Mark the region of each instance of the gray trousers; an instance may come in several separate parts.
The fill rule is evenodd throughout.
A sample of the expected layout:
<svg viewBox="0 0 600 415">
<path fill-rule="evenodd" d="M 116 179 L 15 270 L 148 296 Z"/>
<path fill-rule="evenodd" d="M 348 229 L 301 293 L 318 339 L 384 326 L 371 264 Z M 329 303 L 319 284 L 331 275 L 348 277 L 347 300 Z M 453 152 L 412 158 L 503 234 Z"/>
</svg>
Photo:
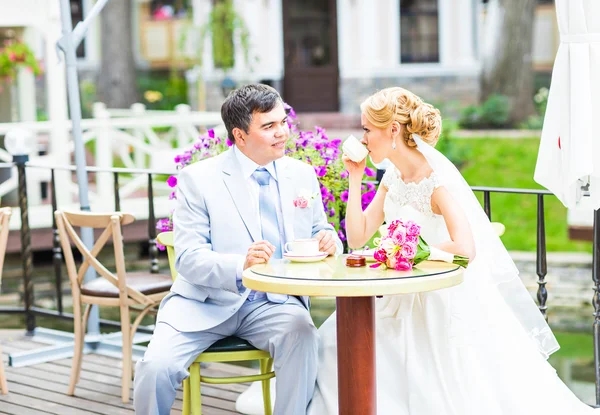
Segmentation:
<svg viewBox="0 0 600 415">
<path fill-rule="evenodd" d="M 176 389 L 189 374 L 187 370 L 189 366 L 197 356 L 215 342 L 225 337 L 234 335 L 244 339 L 259 349 L 269 351 L 274 360 L 274 368 L 277 377 L 274 415 L 305 415 L 307 407 L 313 395 L 317 373 L 318 351 L 318 334 L 308 311 L 296 297 L 290 297 L 286 303 L 280 304 L 271 302 L 266 299 L 252 302 L 246 301 L 237 313 L 221 324 L 208 330 L 199 332 L 181 332 L 164 322 L 158 323 L 144 357 L 137 362 L 134 383 L 134 403 L 135 413 L 139 415 L 169 414 L 176 395 Z"/>
</svg>

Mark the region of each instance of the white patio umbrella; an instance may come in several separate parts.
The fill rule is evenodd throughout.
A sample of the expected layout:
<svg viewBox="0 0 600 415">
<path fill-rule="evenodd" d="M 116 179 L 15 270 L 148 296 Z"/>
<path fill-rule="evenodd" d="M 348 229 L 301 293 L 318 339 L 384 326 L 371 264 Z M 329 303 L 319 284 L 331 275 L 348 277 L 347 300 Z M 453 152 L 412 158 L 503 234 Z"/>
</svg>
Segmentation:
<svg viewBox="0 0 600 415">
<path fill-rule="evenodd" d="M 566 207 L 574 208 L 588 189 L 590 199 L 586 205 L 595 209 L 600 209 L 600 0 L 556 0 L 556 11 L 560 36 L 560 44 L 555 60 L 534 179 L 557 196 Z M 590 183 L 589 189 L 584 185 Z"/>
</svg>

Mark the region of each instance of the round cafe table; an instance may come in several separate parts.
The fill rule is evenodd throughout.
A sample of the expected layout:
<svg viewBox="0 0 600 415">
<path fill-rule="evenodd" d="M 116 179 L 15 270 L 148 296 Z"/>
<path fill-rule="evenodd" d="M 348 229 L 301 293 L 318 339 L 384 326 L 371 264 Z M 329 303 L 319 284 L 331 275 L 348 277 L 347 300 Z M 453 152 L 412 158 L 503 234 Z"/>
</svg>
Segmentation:
<svg viewBox="0 0 600 415">
<path fill-rule="evenodd" d="M 463 268 L 456 265 L 442 262 L 425 261 L 411 271 L 393 271 L 384 267 L 370 268 L 369 262 L 366 267 L 352 268 L 345 265 L 346 254 L 335 257 L 329 257 L 322 261 L 310 263 L 298 263 L 283 259 L 272 259 L 266 264 L 255 265 L 243 272 L 243 284 L 248 288 L 259 291 L 300 296 L 336 296 L 337 323 L 338 387 L 339 413 L 345 415 L 373 415 L 377 413 L 376 407 L 375 340 L 375 314 L 374 305 L 376 296 L 416 293 L 436 290 L 450 287 L 460 284 L 463 280 Z"/>
</svg>

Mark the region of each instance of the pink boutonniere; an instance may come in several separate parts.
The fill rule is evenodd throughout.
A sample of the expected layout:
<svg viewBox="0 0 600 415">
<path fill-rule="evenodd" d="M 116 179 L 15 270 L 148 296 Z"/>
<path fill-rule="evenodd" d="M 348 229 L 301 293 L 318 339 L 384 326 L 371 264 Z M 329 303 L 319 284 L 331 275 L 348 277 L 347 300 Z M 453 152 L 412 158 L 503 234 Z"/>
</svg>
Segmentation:
<svg viewBox="0 0 600 415">
<path fill-rule="evenodd" d="M 294 206 L 302 209 L 311 207 L 314 199 L 315 199 L 317 195 L 311 193 L 307 190 L 301 190 L 299 193 L 298 197 L 296 197 L 293 201 Z"/>
</svg>

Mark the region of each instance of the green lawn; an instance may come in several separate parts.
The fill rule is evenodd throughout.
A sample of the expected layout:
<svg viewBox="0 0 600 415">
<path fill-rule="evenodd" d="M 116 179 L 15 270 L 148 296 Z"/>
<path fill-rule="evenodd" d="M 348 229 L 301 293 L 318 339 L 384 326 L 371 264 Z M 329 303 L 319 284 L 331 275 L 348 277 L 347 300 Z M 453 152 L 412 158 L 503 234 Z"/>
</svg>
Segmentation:
<svg viewBox="0 0 600 415">
<path fill-rule="evenodd" d="M 564 358 L 588 358 L 593 359 L 593 337 L 591 333 L 582 333 L 560 332 L 555 331 L 554 334 L 561 348 L 552 356 Z"/>
<path fill-rule="evenodd" d="M 542 189 L 533 179 L 539 143 L 539 139 L 487 139 L 453 139 L 451 145 L 457 150 L 466 154 L 466 162 L 461 168 L 462 174 L 471 186 L 483 186 L 538 189 Z M 502 239 L 508 250 L 534 251 L 536 247 L 536 218 L 537 200 L 536 195 L 491 194 L 492 220 L 506 224 L 506 232 Z M 568 240 L 567 230 L 567 209 L 553 196 L 545 196 L 545 205 L 546 242 L 548 251 L 577 251 L 592 252 L 591 243 Z M 482 193 L 477 195 L 482 202 Z"/>
</svg>

